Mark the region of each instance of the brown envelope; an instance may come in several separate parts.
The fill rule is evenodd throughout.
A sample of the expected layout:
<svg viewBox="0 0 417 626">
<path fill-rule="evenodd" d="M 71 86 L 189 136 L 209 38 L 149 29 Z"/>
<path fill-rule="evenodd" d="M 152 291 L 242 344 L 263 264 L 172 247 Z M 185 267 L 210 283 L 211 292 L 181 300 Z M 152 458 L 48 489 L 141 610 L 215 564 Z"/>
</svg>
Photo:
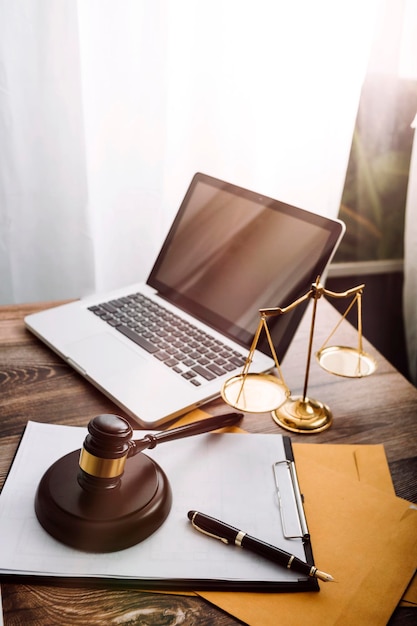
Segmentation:
<svg viewBox="0 0 417 626">
<path fill-rule="evenodd" d="M 297 463 L 299 456 L 307 456 L 309 461 L 313 461 L 328 468 L 342 473 L 351 478 L 380 489 L 391 495 L 395 495 L 394 489 L 383 445 L 379 444 L 373 445 L 310 444 L 299 444 L 293 440 L 293 448 Z"/>
<path fill-rule="evenodd" d="M 336 469 L 352 477 L 356 476 L 359 481 L 382 490 L 389 494 L 396 495 L 385 454 L 384 446 L 382 444 L 370 445 L 309 444 L 308 452 L 309 458 L 332 469 Z M 402 597 L 401 606 L 412 606 L 417 605 L 417 575 L 416 574 Z M 293 443 L 294 452 L 297 456 L 297 448 L 300 447 L 302 452 L 304 444 Z"/>
<path fill-rule="evenodd" d="M 184 415 L 178 420 L 169 427 L 170 429 L 186 425 L 199 420 L 206 419 L 211 416 L 211 415 L 199 409 L 196 409 Z M 219 429 L 220 432 L 224 431 L 231 432 L 246 432 L 238 426 L 231 426 L 233 427 L 223 429 Z M 225 413 L 233 412 L 232 410 L 228 411 L 229 410 L 225 409 Z"/>
<path fill-rule="evenodd" d="M 417 612 L 417 573 L 410 583 L 405 593 L 402 598 L 400 606 L 415 607 Z"/>
</svg>

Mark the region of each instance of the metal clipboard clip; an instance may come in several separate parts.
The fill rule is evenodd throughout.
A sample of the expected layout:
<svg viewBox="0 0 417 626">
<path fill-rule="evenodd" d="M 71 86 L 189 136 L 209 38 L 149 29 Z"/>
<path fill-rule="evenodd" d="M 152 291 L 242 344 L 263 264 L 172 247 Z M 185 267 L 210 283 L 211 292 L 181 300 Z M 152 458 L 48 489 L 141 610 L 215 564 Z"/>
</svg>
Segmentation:
<svg viewBox="0 0 417 626">
<path fill-rule="evenodd" d="M 304 511 L 302 494 L 300 492 L 297 474 L 294 462 L 287 459 L 273 463 L 273 468 L 274 478 L 283 534 L 284 538 L 289 539 L 298 539 L 309 540 L 310 536 Z M 283 467 L 287 470 L 280 476 L 285 480 L 280 480 L 278 476 L 280 467 Z M 280 482 L 282 482 L 282 490 L 280 487 Z M 283 490 L 286 485 L 287 489 Z"/>
</svg>

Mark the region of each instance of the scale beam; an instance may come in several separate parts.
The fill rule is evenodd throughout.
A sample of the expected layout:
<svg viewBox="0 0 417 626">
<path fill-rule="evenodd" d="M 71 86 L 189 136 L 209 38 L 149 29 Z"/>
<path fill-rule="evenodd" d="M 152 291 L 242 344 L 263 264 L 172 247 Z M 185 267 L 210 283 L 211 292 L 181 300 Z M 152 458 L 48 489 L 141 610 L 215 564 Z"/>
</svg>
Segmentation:
<svg viewBox="0 0 417 626">
<path fill-rule="evenodd" d="M 353 298 L 341 319 L 332 331 L 316 355 L 319 365 L 327 372 L 340 376 L 358 378 L 372 374 L 376 368 L 376 363 L 372 356 L 364 352 L 362 346 L 362 330 L 361 299 L 365 285 L 362 284 L 342 292 L 336 292 L 325 289 L 320 283 L 319 276 L 309 291 L 286 307 L 277 307 L 263 308 L 259 310 L 260 320 L 247 358 L 241 374 L 225 381 L 221 393 L 224 401 L 233 407 L 243 411 L 256 413 L 271 412 L 275 422 L 285 429 L 294 432 L 312 433 L 323 431 L 331 426 L 333 418 L 330 408 L 318 400 L 309 398 L 307 394 L 318 300 L 323 296 L 330 298 Z M 313 299 L 312 315 L 307 354 L 303 393 L 301 397 L 293 397 L 285 382 L 268 327 L 267 318 L 282 315 L 292 310 L 308 299 Z M 358 347 L 338 346 L 327 346 L 330 339 L 356 302 L 358 313 Z M 266 333 L 268 344 L 276 366 L 278 377 L 271 374 L 249 374 L 250 365 L 262 331 Z"/>
</svg>

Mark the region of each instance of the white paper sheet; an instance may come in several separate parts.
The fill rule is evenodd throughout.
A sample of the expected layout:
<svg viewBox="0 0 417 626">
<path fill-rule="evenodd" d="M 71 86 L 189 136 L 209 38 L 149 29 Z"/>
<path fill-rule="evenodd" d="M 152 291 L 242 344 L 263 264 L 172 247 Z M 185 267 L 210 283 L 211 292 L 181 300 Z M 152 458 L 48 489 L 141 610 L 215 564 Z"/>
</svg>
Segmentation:
<svg viewBox="0 0 417 626">
<path fill-rule="evenodd" d="M 272 464 L 286 457 L 281 435 L 245 434 L 205 434 L 162 444 L 146 453 L 158 463 L 167 475 L 172 488 L 173 504 L 167 519 L 155 533 L 141 543 L 122 551 L 104 554 L 85 553 L 62 544 L 51 537 L 39 524 L 34 511 L 34 497 L 41 477 L 51 464 L 65 454 L 81 447 L 86 434 L 86 429 L 29 422 L 0 498 L 0 573 L 26 573 L 72 577 L 109 577 L 141 579 L 202 579 L 268 581 L 297 581 L 298 575 L 235 546 L 227 546 L 194 530 L 187 517 L 188 510 L 198 510 L 239 528 L 304 559 L 304 548 L 301 540 L 284 540 Z M 284 477 L 280 483 L 281 500 L 293 500 L 291 480 Z M 142 438 L 144 432 L 136 432 L 133 437 Z"/>
</svg>

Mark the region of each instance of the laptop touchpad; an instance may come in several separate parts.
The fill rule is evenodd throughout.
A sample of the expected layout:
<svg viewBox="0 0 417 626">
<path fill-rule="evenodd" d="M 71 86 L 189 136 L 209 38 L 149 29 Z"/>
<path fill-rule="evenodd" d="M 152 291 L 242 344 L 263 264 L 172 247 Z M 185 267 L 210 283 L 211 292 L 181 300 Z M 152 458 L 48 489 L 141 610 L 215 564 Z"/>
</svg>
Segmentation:
<svg viewBox="0 0 417 626">
<path fill-rule="evenodd" d="M 89 375 L 93 375 L 98 373 L 107 374 L 116 371 L 130 371 L 134 369 L 140 369 L 146 366 L 146 357 L 139 354 L 109 333 L 99 333 L 67 345 L 65 351 L 68 357 L 74 361 L 82 369 Z"/>
</svg>

